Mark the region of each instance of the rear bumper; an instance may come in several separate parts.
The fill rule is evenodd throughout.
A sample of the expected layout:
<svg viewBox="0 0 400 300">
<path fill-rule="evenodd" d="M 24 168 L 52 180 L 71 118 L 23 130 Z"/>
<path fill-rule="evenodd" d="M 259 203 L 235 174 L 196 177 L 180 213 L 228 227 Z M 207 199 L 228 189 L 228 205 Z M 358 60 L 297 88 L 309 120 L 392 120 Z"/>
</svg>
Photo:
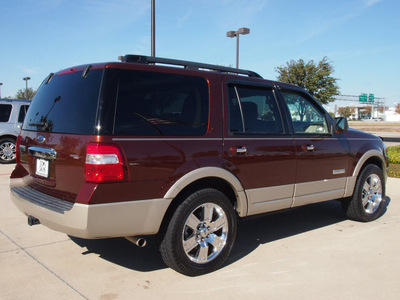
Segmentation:
<svg viewBox="0 0 400 300">
<path fill-rule="evenodd" d="M 11 198 L 14 203 L 21 212 L 28 216 L 32 216 L 39 219 L 40 223 L 54 230 L 62 232 L 72 236 L 89 239 L 131 236 L 156 234 L 159 230 L 162 220 L 172 199 L 153 199 L 102 204 L 90 205 L 75 203 L 71 203 L 39 192 L 25 185 L 19 185 L 18 179 L 11 179 Z"/>
</svg>

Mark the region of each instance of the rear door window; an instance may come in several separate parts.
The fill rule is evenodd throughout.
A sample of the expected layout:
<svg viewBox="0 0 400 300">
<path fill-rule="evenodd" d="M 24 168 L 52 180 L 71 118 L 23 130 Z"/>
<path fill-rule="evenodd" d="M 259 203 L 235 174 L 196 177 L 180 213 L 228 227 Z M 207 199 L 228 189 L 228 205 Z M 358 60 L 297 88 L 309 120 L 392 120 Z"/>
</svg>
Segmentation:
<svg viewBox="0 0 400 300">
<path fill-rule="evenodd" d="M 144 136 L 166 136 L 203 135 L 207 131 L 208 125 L 208 106 L 209 101 L 208 84 L 204 78 L 200 77 L 164 73 L 146 72 L 126 70 L 119 70 L 119 84 L 118 88 L 114 131 L 114 135 Z"/>
<path fill-rule="evenodd" d="M 273 91 L 271 88 L 250 87 L 242 86 L 235 86 L 231 85 L 228 89 L 229 95 L 229 115 L 230 119 L 229 124 L 230 134 L 278 134 L 283 132 L 281 117 Z"/>
<path fill-rule="evenodd" d="M 8 122 L 9 120 L 12 109 L 12 105 L 8 104 L 0 104 L 0 122 Z"/>
</svg>

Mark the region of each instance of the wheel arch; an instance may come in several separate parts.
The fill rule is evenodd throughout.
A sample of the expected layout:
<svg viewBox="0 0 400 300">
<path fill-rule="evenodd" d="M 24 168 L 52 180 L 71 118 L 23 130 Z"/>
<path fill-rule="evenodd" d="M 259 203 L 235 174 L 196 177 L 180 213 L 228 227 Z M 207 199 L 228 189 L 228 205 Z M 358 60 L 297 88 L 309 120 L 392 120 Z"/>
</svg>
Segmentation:
<svg viewBox="0 0 400 300">
<path fill-rule="evenodd" d="M 0 140 L 5 139 L 5 138 L 14 139 L 15 141 L 17 140 L 17 136 L 10 134 L 5 134 L 0 136 Z"/>
<path fill-rule="evenodd" d="M 347 186 L 344 198 L 353 196 L 354 191 L 357 180 L 361 173 L 368 165 L 372 164 L 378 167 L 383 170 L 385 181 L 387 177 L 386 166 L 386 162 L 382 152 L 374 149 L 368 151 L 361 157 L 357 163 L 356 167 L 354 168 L 352 176 L 347 178 Z"/>
<path fill-rule="evenodd" d="M 386 163 L 384 157 L 383 158 L 383 153 L 377 150 L 369 150 L 361 157 L 356 166 L 353 172 L 353 177 L 358 177 L 361 172 L 367 165 L 371 164 L 375 164 L 385 172 L 386 167 Z"/>
<path fill-rule="evenodd" d="M 206 188 L 213 188 L 225 194 L 231 202 L 239 216 L 247 216 L 247 198 L 240 182 L 233 174 L 224 169 L 213 167 L 205 167 L 193 171 L 180 178 L 167 192 L 164 197 L 166 199 L 173 199 L 166 212 L 161 225 L 160 232 L 164 230 L 176 209 L 189 195 L 198 190 Z"/>
</svg>

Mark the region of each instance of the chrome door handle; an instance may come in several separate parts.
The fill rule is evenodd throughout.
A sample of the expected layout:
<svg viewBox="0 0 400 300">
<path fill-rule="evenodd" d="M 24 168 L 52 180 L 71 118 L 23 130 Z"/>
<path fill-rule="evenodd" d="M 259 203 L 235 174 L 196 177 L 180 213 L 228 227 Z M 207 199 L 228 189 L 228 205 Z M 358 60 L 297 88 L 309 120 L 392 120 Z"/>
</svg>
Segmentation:
<svg viewBox="0 0 400 300">
<path fill-rule="evenodd" d="M 314 145 L 307 145 L 306 148 L 307 151 L 311 152 L 315 150 L 315 149 Z"/>
<path fill-rule="evenodd" d="M 239 154 L 244 155 L 242 154 L 247 154 L 247 148 L 245 147 L 239 147 L 237 148 L 236 149 L 236 153 Z"/>
<path fill-rule="evenodd" d="M 306 152 L 313 152 L 315 149 L 314 145 L 302 145 L 302 150 Z"/>
</svg>

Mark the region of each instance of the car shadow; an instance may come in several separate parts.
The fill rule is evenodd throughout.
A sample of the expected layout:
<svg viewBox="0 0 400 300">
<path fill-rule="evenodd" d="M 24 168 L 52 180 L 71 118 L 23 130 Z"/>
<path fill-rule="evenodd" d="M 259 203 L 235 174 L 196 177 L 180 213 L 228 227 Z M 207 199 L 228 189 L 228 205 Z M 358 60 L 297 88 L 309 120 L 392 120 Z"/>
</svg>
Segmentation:
<svg viewBox="0 0 400 300">
<path fill-rule="evenodd" d="M 289 237 L 295 235 L 301 234 L 335 224 L 347 220 L 340 202 L 334 200 L 301 207 L 284 211 L 246 218 L 238 222 L 237 235 L 235 243 L 231 253 L 223 267 L 231 264 L 246 256 L 261 245 Z M 126 268 L 142 272 L 148 272 L 166 268 L 158 250 L 158 242 L 154 236 L 146 237 L 147 241 L 146 247 L 140 248 L 123 238 L 118 238 L 94 240 L 83 239 L 70 236 L 71 240 L 82 248 L 87 248 L 81 255 L 86 255 L 92 253 L 98 254 L 101 258 Z M 385 213 L 390 203 L 390 198 L 386 197 L 385 207 L 382 212 L 381 216 Z"/>
</svg>

